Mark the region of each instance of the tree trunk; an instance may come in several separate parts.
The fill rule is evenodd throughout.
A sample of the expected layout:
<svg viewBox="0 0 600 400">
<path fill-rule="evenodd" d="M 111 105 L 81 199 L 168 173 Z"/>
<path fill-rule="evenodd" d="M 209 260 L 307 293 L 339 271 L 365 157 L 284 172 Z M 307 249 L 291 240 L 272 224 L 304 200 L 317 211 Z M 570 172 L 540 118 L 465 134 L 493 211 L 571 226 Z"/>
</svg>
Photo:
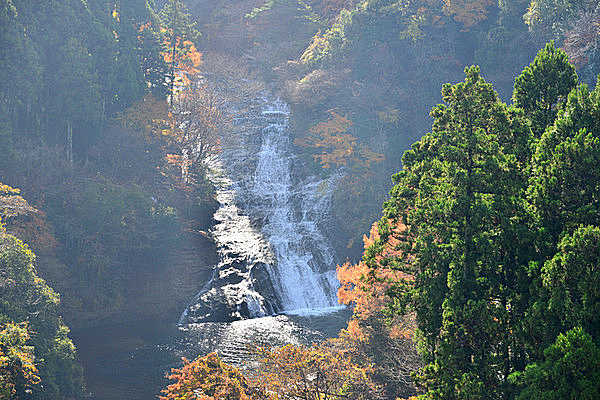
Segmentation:
<svg viewBox="0 0 600 400">
<path fill-rule="evenodd" d="M 72 122 L 68 120 L 67 125 L 67 140 L 66 147 L 67 159 L 72 166 L 73 163 L 73 139 L 72 126 Z"/>
</svg>

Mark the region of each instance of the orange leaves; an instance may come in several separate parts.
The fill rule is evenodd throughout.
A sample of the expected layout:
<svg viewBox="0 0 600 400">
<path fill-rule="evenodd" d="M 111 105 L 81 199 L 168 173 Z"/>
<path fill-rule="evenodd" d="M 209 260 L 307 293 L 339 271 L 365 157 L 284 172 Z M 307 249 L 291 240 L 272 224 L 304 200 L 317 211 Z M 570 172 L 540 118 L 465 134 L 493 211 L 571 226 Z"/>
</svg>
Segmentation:
<svg viewBox="0 0 600 400">
<path fill-rule="evenodd" d="M 168 135 L 173 127 L 172 115 L 169 113 L 166 102 L 153 96 L 152 94 L 146 94 L 141 100 L 135 103 L 123 113 L 119 113 L 117 118 L 123 127 L 128 128 L 133 132 L 141 133 L 146 141 L 152 141 Z"/>
<path fill-rule="evenodd" d="M 296 139 L 295 144 L 320 150 L 320 153 L 312 156 L 325 168 L 345 166 L 351 158 L 355 156 L 356 143 L 357 138 L 345 132 L 352 126 L 352 122 L 331 110 L 329 111 L 331 118 L 327 121 L 318 123 L 309 130 L 312 135 L 302 138 Z"/>
<path fill-rule="evenodd" d="M 254 393 L 258 394 L 257 390 L 250 387 L 246 379 L 238 369 L 222 362 L 215 352 L 190 362 L 183 357 L 184 367 L 172 370 L 167 379 L 176 381 L 161 392 L 166 395 L 159 398 L 163 400 L 207 399 L 250 400 L 254 398 L 260 398 L 260 396 L 249 397 Z"/>
<path fill-rule="evenodd" d="M 162 391 L 161 400 L 207 399 L 252 400 L 306 399 L 375 399 L 380 389 L 371 381 L 372 367 L 357 365 L 346 352 L 332 341 L 318 345 L 304 346 L 289 345 L 273 349 L 257 349 L 260 365 L 257 371 L 253 371 L 253 379 L 248 379 L 237 369 L 222 362 L 215 352 L 191 362 L 184 358 L 184 366 L 173 370 L 167 378 L 176 381 Z"/>
<path fill-rule="evenodd" d="M 491 7 L 498 6 L 498 2 L 491 0 L 422 0 L 417 2 L 416 1 L 414 18 L 425 17 L 433 25 L 444 25 L 444 17 L 450 17 L 463 26 L 465 29 L 475 25 L 481 21 L 486 19 Z"/>
<path fill-rule="evenodd" d="M 347 117 L 343 117 L 336 113 L 332 110 L 328 110 L 331 117 L 328 121 L 319 123 L 311 128 L 310 127 L 310 132 L 322 135 L 328 135 L 330 136 L 346 132 L 352 125 L 352 123 Z"/>
<path fill-rule="evenodd" d="M 361 165 L 366 166 L 383 161 L 384 155 L 370 151 L 367 146 L 358 143 L 358 139 L 346 132 L 353 125 L 349 119 L 338 114 L 334 110 L 329 110 L 330 117 L 326 122 L 321 122 L 309 129 L 310 135 L 297 139 L 293 142 L 297 145 L 316 149 L 319 153 L 313 155 L 314 159 L 320 163 L 324 168 Z"/>
<path fill-rule="evenodd" d="M 161 55 L 167 64 L 171 64 L 175 75 L 177 85 L 188 85 L 190 82 L 188 76 L 198 74 L 199 70 L 198 68 L 202 62 L 202 54 L 196 48 L 194 44 L 190 41 L 174 35 L 172 31 L 162 28 L 163 39 Z"/>
<path fill-rule="evenodd" d="M 319 344 L 305 345 L 288 345 L 277 348 L 257 348 L 259 365 L 250 378 L 244 378 L 240 371 L 222 363 L 216 354 L 210 354 L 191 363 L 184 359 L 184 367 L 173 370 L 169 378 L 176 381 L 163 391 L 165 395 L 161 400 L 206 399 L 323 400 L 396 398 L 399 394 L 412 393 L 410 373 L 420 367 L 419 358 L 411 341 L 414 331 L 414 316 L 396 317 L 387 325 L 382 313 L 387 303 L 386 291 L 394 280 L 411 278 L 386 266 L 372 272 L 363 262 L 353 265 L 347 263 L 338 267 L 338 275 L 342 284 L 339 293 L 340 303 L 355 304 L 355 313 L 346 330 L 342 331 L 339 337 Z M 365 247 L 379 246 L 378 256 L 382 260 L 402 256 L 398 249 L 401 235 L 407 230 L 401 223 L 392 228 L 394 238 L 382 245 L 378 225 L 374 224 L 369 237 L 364 237 Z"/>
<path fill-rule="evenodd" d="M 202 61 L 202 53 L 199 52 L 191 41 L 183 39 L 179 37 L 175 37 L 175 68 L 181 71 L 191 74 L 195 74 L 199 72 L 198 68 Z M 164 35 L 162 44 L 163 50 L 161 54 L 165 62 L 169 63 L 169 64 L 173 62 L 173 47 L 172 38 L 168 35 Z"/>
<path fill-rule="evenodd" d="M 347 328 L 347 334 L 356 339 L 362 341 L 367 340 L 368 333 L 361 329 L 361 323 L 371 318 L 381 315 L 387 304 L 388 300 L 386 293 L 392 284 L 401 280 L 410 281 L 412 277 L 402 272 L 383 266 L 373 270 L 368 267 L 363 260 L 356 264 L 347 262 L 337 268 L 338 279 L 341 285 L 338 291 L 338 301 L 344 305 L 354 304 L 354 315 Z M 376 256 L 377 261 L 388 260 L 401 257 L 401 252 L 397 249 L 400 242 L 397 237 L 390 237 Z M 363 236 L 365 250 L 373 245 L 379 238 L 377 223 L 372 225 L 369 237 Z M 403 326 L 391 333 L 407 337 L 412 335 L 412 327 Z M 404 225 L 398 224 L 395 228 L 399 233 L 407 230 Z"/>
<path fill-rule="evenodd" d="M 167 154 L 166 157 L 167 162 L 170 164 L 178 166 L 182 166 L 184 163 L 183 157 L 181 155 L 175 154 Z"/>
<path fill-rule="evenodd" d="M 350 356 L 342 349 L 335 346 L 335 342 L 326 342 L 319 345 L 314 344 L 309 346 L 299 345 L 288 345 L 273 349 L 259 349 L 260 359 L 260 367 L 256 379 L 258 385 L 262 386 L 271 399 L 341 399 L 345 398 L 364 399 L 373 399 L 380 390 L 371 380 L 372 370 L 370 366 L 361 366 L 353 362 Z"/>
<path fill-rule="evenodd" d="M 372 225 L 369 236 L 363 237 L 366 255 L 375 259 L 378 268 L 371 268 L 363 261 L 356 264 L 346 263 L 336 269 L 341 285 L 337 295 L 341 304 L 354 304 L 354 313 L 346 328 L 340 333 L 338 341 L 346 348 L 355 353 L 354 357 L 365 362 L 372 362 L 375 376 L 378 382 L 383 383 L 386 396 L 393 398 L 412 391 L 411 373 L 420 367 L 420 359 L 412 341 L 416 325 L 414 315 L 396 315 L 386 318 L 386 309 L 391 302 L 387 292 L 400 282 L 412 282 L 413 277 L 392 267 L 397 262 L 406 261 L 406 257 L 400 249 L 407 228 L 399 223 L 391 227 L 385 225 L 386 230 L 391 230 L 392 235 L 381 236 L 378 223 Z M 382 237 L 386 238 L 384 243 Z"/>
</svg>

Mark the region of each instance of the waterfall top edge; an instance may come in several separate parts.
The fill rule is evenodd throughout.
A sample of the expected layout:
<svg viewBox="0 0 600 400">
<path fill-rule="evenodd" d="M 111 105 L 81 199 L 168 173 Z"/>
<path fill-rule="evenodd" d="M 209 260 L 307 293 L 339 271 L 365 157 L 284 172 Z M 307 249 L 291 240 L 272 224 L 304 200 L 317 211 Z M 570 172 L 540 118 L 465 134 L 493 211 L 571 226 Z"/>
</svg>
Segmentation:
<svg viewBox="0 0 600 400">
<path fill-rule="evenodd" d="M 318 308 L 304 308 L 293 310 L 285 310 L 280 313 L 284 315 L 305 316 L 319 316 L 333 313 L 347 309 L 346 305 L 336 305 L 338 306 L 333 306 Z"/>
</svg>

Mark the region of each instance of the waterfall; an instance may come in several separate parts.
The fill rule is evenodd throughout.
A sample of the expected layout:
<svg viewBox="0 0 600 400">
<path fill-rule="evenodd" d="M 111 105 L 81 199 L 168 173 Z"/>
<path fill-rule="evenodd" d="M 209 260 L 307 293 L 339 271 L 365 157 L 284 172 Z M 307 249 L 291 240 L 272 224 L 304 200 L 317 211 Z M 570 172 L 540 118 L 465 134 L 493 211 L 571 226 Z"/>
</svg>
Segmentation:
<svg viewBox="0 0 600 400">
<path fill-rule="evenodd" d="M 323 224 L 327 223 L 334 178 L 324 179 L 298 176 L 300 163 L 293 153 L 289 131 L 289 108 L 282 101 L 262 96 L 252 111 L 237 118 L 240 134 L 236 145 L 227 146 L 212 166 L 208 177 L 215 185 L 220 206 L 214 216 L 216 223 L 211 232 L 219 253 L 219 263 L 215 267 L 211 281 L 197 295 L 180 318 L 180 324 L 205 321 L 223 321 L 262 316 L 280 312 L 297 312 L 336 306 L 336 292 L 338 284 L 335 274 L 336 261 L 334 251 L 322 230 Z"/>
<path fill-rule="evenodd" d="M 254 207 L 262 217 L 264 225 L 262 230 L 275 254 L 276 260 L 276 277 L 282 300 L 282 308 L 286 311 L 327 307 L 334 304 L 336 281 L 331 269 L 335 265 L 333 250 L 328 244 L 317 223 L 325 217 L 330 205 L 328 182 L 311 180 L 303 182 L 292 175 L 294 158 L 291 153 L 288 120 L 289 112 L 286 105 L 280 102 L 267 103 L 262 114 L 266 116 L 267 124 L 262 130 L 262 144 L 257 157 L 258 161 L 251 187 L 256 203 Z M 320 184 L 324 189 L 319 191 Z"/>
</svg>

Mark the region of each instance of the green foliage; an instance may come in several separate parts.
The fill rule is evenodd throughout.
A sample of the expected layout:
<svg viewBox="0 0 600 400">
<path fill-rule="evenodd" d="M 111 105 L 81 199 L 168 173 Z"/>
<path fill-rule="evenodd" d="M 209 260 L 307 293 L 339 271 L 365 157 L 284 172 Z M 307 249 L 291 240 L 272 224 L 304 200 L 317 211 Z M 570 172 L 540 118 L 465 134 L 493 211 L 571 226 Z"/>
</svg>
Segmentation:
<svg viewBox="0 0 600 400">
<path fill-rule="evenodd" d="M 584 84 L 569 95 L 567 103 L 552 127 L 543 134 L 536 148 L 532 163 L 529 193 L 536 217 L 547 235 L 547 245 L 552 247 L 558 240 L 563 229 L 570 232 L 580 224 L 598 224 L 597 196 L 600 177 L 596 172 L 600 156 L 600 129 L 600 94 L 597 88 L 590 93 Z"/>
<path fill-rule="evenodd" d="M 563 334 L 558 335 L 556 342 L 544 350 L 544 359 L 528 366 L 524 373 L 514 375 L 510 377 L 524 385 L 524 389 L 518 397 L 519 400 L 539 399 L 546 400 L 563 400 L 568 399 L 589 400 L 597 399 L 600 392 L 600 351 L 590 335 L 582 327 L 576 327 Z"/>
<path fill-rule="evenodd" d="M 302 0 L 268 0 L 270 1 L 259 2 L 260 6 L 255 8 L 245 15 L 245 22 L 247 26 L 247 30 L 244 34 L 249 42 L 247 48 L 253 54 L 252 58 L 263 73 L 263 77 L 267 79 L 274 79 L 272 67 L 285 63 L 289 60 L 295 60 L 304 50 L 310 40 L 324 25 L 320 17 L 312 8 L 309 3 Z"/>
<path fill-rule="evenodd" d="M 81 182 L 74 188 L 64 188 L 70 192 L 68 197 L 47 198 L 49 219 L 57 229 L 55 233 L 63 245 L 64 262 L 70 267 L 73 274 L 90 288 L 86 293 L 79 293 L 92 308 L 113 307 L 118 306 L 122 300 L 124 278 L 129 275 L 132 269 L 141 268 L 149 259 L 162 260 L 166 257 L 164 249 L 172 245 L 176 235 L 169 232 L 179 232 L 175 210 L 153 201 L 137 185 L 122 185 L 113 183 L 99 175 L 95 180 Z M 68 214 L 59 212 L 62 207 L 70 209 Z"/>
<path fill-rule="evenodd" d="M 56 78 L 49 84 L 49 88 L 55 95 L 52 101 L 49 105 L 54 124 L 61 131 L 65 131 L 67 123 L 75 123 L 80 131 L 97 132 L 99 128 L 102 114 L 101 98 L 98 83 L 98 76 L 94 70 L 91 55 L 78 39 L 71 38 L 59 47 L 60 60 L 56 66 Z M 79 100 L 74 103 L 73 98 Z"/>
<path fill-rule="evenodd" d="M 259 17 L 263 13 L 277 7 L 286 6 L 296 6 L 298 10 L 304 12 L 303 18 L 311 22 L 319 24 L 324 24 L 318 14 L 313 11 L 312 7 L 302 0 L 295 0 L 291 1 L 287 0 L 266 0 L 262 6 L 258 7 L 254 7 L 251 12 L 245 15 L 245 18 L 252 19 Z"/>
<path fill-rule="evenodd" d="M 516 106 L 524 110 L 530 117 L 535 135 L 539 137 L 544 130 L 553 123 L 560 108 L 567 99 L 568 95 L 578 82 L 574 67 L 569 64 L 567 55 L 562 50 L 554 48 L 554 43 L 550 42 L 538 54 L 532 63 L 516 78 L 513 95 L 513 101 Z"/>
<path fill-rule="evenodd" d="M 553 258 L 547 261 L 542 269 L 542 281 L 549 294 L 548 303 L 548 317 L 558 319 L 557 324 L 553 324 L 548 319 L 547 324 L 550 329 L 557 326 L 560 332 L 579 326 L 598 340 L 600 336 L 600 226 L 582 226 L 575 230 L 572 235 L 568 235 L 562 238 L 558 245 L 558 251 Z"/>
<path fill-rule="evenodd" d="M 521 299 L 527 289 L 526 272 L 519 260 L 519 248 L 513 241 L 519 233 L 519 222 L 524 211 L 516 196 L 524 191 L 526 181 L 516 167 L 515 153 L 519 151 L 514 141 L 527 144 L 527 129 L 518 129 L 519 121 L 498 98 L 492 87 L 481 78 L 477 66 L 465 69 L 466 81 L 455 85 L 445 84 L 441 93 L 446 104 L 436 106 L 431 113 L 434 118 L 433 130 L 406 152 L 403 158 L 404 169 L 393 178 L 396 183 L 389 201 L 385 203 L 384 220 L 380 225 L 383 241 L 388 240 L 392 230 L 384 227 L 399 222 L 408 225 L 408 233 L 400 237 L 402 249 L 409 254 L 396 268 L 415 277 L 414 282 L 399 282 L 391 288 L 390 293 L 395 301 L 396 311 L 411 310 L 416 312 L 422 355 L 426 364 L 416 380 L 432 398 L 446 399 L 463 398 L 493 398 L 506 387 L 506 381 L 496 371 L 504 371 L 505 378 L 519 360 L 518 343 L 506 341 L 511 332 L 520 330 L 520 314 L 525 306 Z M 373 269 L 378 266 L 377 251 L 374 247 L 366 258 Z"/>
<path fill-rule="evenodd" d="M 63 135 L 68 124 L 73 124 L 75 153 L 80 155 L 94 142 L 108 117 L 128 105 L 151 87 L 159 86 L 158 78 L 150 73 L 159 68 L 152 64 L 160 61 L 151 54 L 158 54 L 159 48 L 148 48 L 149 40 L 143 46 L 138 37 L 140 27 L 156 19 L 146 0 L 131 1 L 126 5 L 94 1 L 85 2 L 76 0 L 43 2 L 39 4 L 29 1 L 15 0 L 2 3 L 0 38 L 0 90 L 2 100 L 1 117 L 6 117 L 14 134 L 21 138 L 25 137 L 39 139 L 46 143 L 63 144 Z"/>
<path fill-rule="evenodd" d="M 598 89 L 590 92 L 584 84 L 573 90 L 578 78 L 564 55 L 549 44 L 516 81 L 513 107 L 505 106 L 475 68 L 466 69 L 466 82 L 442 86 L 443 103 L 431 111 L 433 129 L 403 155 L 403 170 L 393 177 L 396 184 L 384 206 L 384 217 L 377 227 L 381 236 L 367 251 L 364 259 L 372 269 L 392 268 L 415 278 L 394 281 L 389 290 L 392 314 L 415 312 L 418 330 L 415 336 L 425 365 L 414 377 L 428 399 L 514 398 L 521 392 L 521 398 L 598 398 L 597 379 L 591 371 L 598 361 L 594 343 L 600 336 L 599 312 L 600 212 L 597 208 L 600 177 L 595 173 L 600 162 L 599 122 L 600 112 Z M 392 242 L 403 257 L 385 256 Z M 578 326 L 581 332 L 571 331 L 552 344 L 558 335 Z M 579 359 L 585 353 L 574 350 L 584 346 L 591 359 Z M 574 366 L 581 364 L 586 371 L 578 375 Z M 407 225 L 404 232 L 393 228 L 399 224 Z M 582 340 L 583 329 L 591 334 Z"/>
<path fill-rule="evenodd" d="M 161 22 L 166 30 L 164 34 L 167 39 L 163 52 L 167 55 L 163 58 L 170 64 L 169 80 L 171 96 L 174 94 L 174 86 L 176 78 L 175 74 L 176 70 L 177 54 L 184 45 L 186 41 L 193 42 L 197 41 L 200 34 L 195 28 L 195 23 L 191 22 L 189 13 L 187 8 L 183 2 L 179 0 L 169 0 L 161 10 L 159 15 Z"/>
<path fill-rule="evenodd" d="M 38 369 L 42 384 L 33 387 L 33 399 L 57 400 L 80 395 L 83 387 L 82 370 L 75 358 L 75 347 L 67 335 L 69 331 L 57 313 L 59 298 L 57 293 L 38 277 L 33 264 L 35 257 L 26 245 L 18 239 L 5 233 L 0 233 L 0 322 L 17 322 L 28 321 L 31 330 L 36 333 L 31 341 L 34 351 L 36 365 Z"/>
</svg>

